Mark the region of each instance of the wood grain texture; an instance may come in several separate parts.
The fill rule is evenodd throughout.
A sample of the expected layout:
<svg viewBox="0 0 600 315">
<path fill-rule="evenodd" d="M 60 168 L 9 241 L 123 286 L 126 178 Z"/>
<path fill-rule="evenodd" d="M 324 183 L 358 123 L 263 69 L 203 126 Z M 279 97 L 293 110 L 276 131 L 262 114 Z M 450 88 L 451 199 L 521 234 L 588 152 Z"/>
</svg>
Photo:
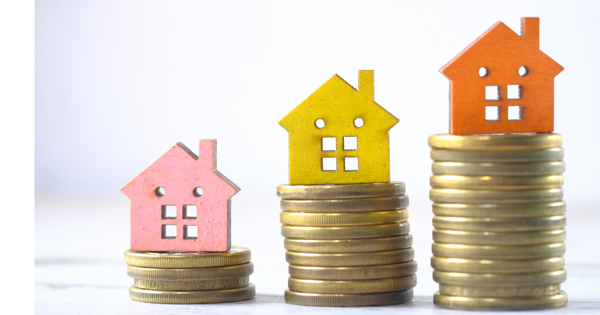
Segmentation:
<svg viewBox="0 0 600 315">
<path fill-rule="evenodd" d="M 216 140 L 200 140 L 199 156 L 197 156 L 181 143 L 177 144 L 120 190 L 131 199 L 131 251 L 209 251 L 224 252 L 230 250 L 230 198 L 239 191 L 239 188 L 216 170 Z M 176 225 L 176 236 L 173 240 L 163 238 L 163 225 Z M 184 238 L 184 226 L 198 226 L 198 238 Z M 184 218 L 184 205 L 197 206 L 197 214 L 195 218 Z M 164 218 L 162 207 L 167 205 L 176 207 L 175 217 Z M 166 190 L 164 196 L 158 196 L 155 191 L 158 187 L 162 187 Z M 203 191 L 202 196 L 196 196 L 193 191 L 197 187 L 201 187 Z"/>
<path fill-rule="evenodd" d="M 390 182 L 389 167 L 389 137 L 388 132 L 399 120 L 384 109 L 374 101 L 373 78 L 373 70 L 359 71 L 359 86 L 358 91 L 336 74 L 281 120 L 279 124 L 289 132 L 289 185 L 338 184 Z M 323 157 L 335 157 L 337 171 L 323 171 L 322 162 Z M 322 137 L 331 137 L 336 139 L 335 151 L 322 151 Z M 358 171 L 345 171 L 345 157 L 358 157 Z M 357 137 L 357 150 L 344 150 L 344 137 Z M 354 123 L 357 118 L 362 118 L 364 125 L 358 128 Z M 315 123 L 319 119 L 324 120 L 324 127 L 318 128 Z"/>
<path fill-rule="evenodd" d="M 450 81 L 450 133 L 457 135 L 503 133 L 548 132 L 554 131 L 554 77 L 564 69 L 539 49 L 539 18 L 522 18 L 522 36 L 518 35 L 501 22 L 495 24 L 440 70 Z M 500 121 L 486 121 L 485 106 L 500 106 Z M 500 100 L 485 100 L 485 86 L 498 86 L 500 90 Z M 522 120 L 508 120 L 508 106 L 522 106 Z M 521 85 L 521 99 L 508 99 L 507 90 L 509 85 Z M 528 69 L 528 75 L 519 76 L 519 69 L 522 65 Z M 488 76 L 480 77 L 478 70 L 483 67 L 488 69 Z"/>
</svg>

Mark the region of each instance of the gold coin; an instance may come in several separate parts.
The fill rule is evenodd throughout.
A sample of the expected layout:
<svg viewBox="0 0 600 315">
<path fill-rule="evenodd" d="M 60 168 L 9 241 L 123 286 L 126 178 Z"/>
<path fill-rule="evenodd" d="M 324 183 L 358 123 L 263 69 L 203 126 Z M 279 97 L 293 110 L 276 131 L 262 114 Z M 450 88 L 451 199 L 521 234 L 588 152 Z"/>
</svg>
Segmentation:
<svg viewBox="0 0 600 315">
<path fill-rule="evenodd" d="M 433 135 L 429 137 L 428 142 L 430 147 L 438 149 L 461 150 L 506 150 L 534 150 L 559 147 L 562 145 L 562 135 L 554 133 L 543 134 L 541 133 L 529 133 L 527 134 L 514 134 L 492 135 L 457 135 L 443 134 Z"/>
<path fill-rule="evenodd" d="M 232 246 L 230 251 L 218 253 L 210 252 L 151 252 L 129 251 L 125 251 L 125 261 L 128 265 L 141 267 L 156 268 L 199 268 L 237 265 L 249 262 L 251 258 L 251 252 L 248 248 L 236 246 Z"/>
<path fill-rule="evenodd" d="M 281 209 L 288 212 L 309 212 L 326 213 L 349 212 L 360 212 L 383 211 L 402 209 L 406 209 L 409 204 L 409 199 L 407 195 L 401 195 L 403 196 L 383 197 L 375 198 L 327 200 L 287 200 L 283 199 L 280 201 Z"/>
<path fill-rule="evenodd" d="M 431 159 L 435 161 L 462 162 L 496 162 L 513 163 L 532 162 L 555 161 L 561 161 L 564 157 L 564 149 L 560 147 L 545 149 L 537 150 L 515 150 L 487 151 L 483 150 L 479 151 L 464 151 L 454 150 L 432 149 L 430 153 Z"/>
<path fill-rule="evenodd" d="M 371 266 L 374 265 L 385 265 L 402 263 L 414 260 L 414 250 L 411 248 L 399 250 L 382 252 L 356 253 L 312 253 L 294 252 L 286 251 L 286 261 L 292 265 L 308 266 L 331 267 Z"/>
<path fill-rule="evenodd" d="M 453 162 L 432 162 L 432 171 L 434 175 L 451 175 L 474 176 L 529 176 L 560 175 L 565 171 L 565 163 L 562 161 L 554 161 L 550 162 L 516 163 L 475 163 Z"/>
<path fill-rule="evenodd" d="M 189 281 L 162 281 L 139 279 L 134 279 L 134 286 L 138 288 L 145 289 L 163 291 L 195 291 L 216 290 L 231 289 L 245 287 L 249 285 L 249 277 L 244 277 L 242 278 L 223 279 L 215 280 Z"/>
<path fill-rule="evenodd" d="M 290 276 L 296 278 L 322 280 L 366 280 L 375 279 L 396 278 L 416 274 L 417 270 L 417 261 L 411 261 L 403 263 L 387 265 L 348 267 L 323 267 L 303 266 L 289 265 L 289 272 Z"/>
<path fill-rule="evenodd" d="M 307 199 L 311 200 L 320 199 L 342 199 L 365 198 L 381 197 L 401 195 L 405 194 L 405 183 L 393 181 L 388 183 L 345 184 L 335 185 L 279 185 L 277 188 L 277 195 L 282 199 Z"/>
<path fill-rule="evenodd" d="M 281 228 L 281 235 L 287 238 L 302 239 L 309 239 L 313 240 L 326 239 L 336 240 L 341 239 L 356 239 L 367 238 L 388 237 L 408 234 L 410 231 L 410 226 L 409 222 L 400 222 L 400 223 L 380 225 L 356 226 L 332 227 L 315 227 L 293 226 L 283 225 Z"/>
<path fill-rule="evenodd" d="M 470 297 L 500 298 L 505 297 L 528 297 L 560 294 L 561 288 L 561 284 L 554 284 L 538 286 L 508 287 L 492 287 L 460 286 L 441 284 L 439 284 L 439 292 L 443 295 Z"/>
<path fill-rule="evenodd" d="M 287 225 L 306 226 L 352 226 L 363 225 L 386 224 L 407 221 L 409 215 L 407 210 L 393 210 L 391 211 L 369 212 L 345 213 L 316 213 L 294 212 L 280 212 L 280 222 Z"/>
<path fill-rule="evenodd" d="M 430 200 L 441 203 L 490 203 L 507 204 L 535 202 L 554 202 L 561 201 L 563 197 L 563 190 L 557 188 L 553 189 L 529 190 L 514 190 L 510 191 L 494 190 L 469 190 L 447 189 L 430 189 Z"/>
<path fill-rule="evenodd" d="M 454 272 L 479 273 L 511 274 L 524 273 L 533 273 L 547 271 L 559 270 L 563 268 L 565 264 L 565 260 L 563 256 L 550 258 L 521 260 L 493 260 L 471 259 L 448 258 L 433 256 L 431 259 L 431 265 L 434 269 L 439 271 Z"/>
<path fill-rule="evenodd" d="M 561 229 L 566 226 L 566 216 L 560 216 L 543 217 L 531 218 L 522 218 L 518 219 L 512 218 L 475 218 L 455 217 L 433 216 L 433 226 L 437 229 L 468 231 L 503 232 L 518 232 L 537 231 Z"/>
<path fill-rule="evenodd" d="M 504 274 L 497 274 L 493 273 L 489 274 L 465 273 L 447 272 L 434 270 L 433 274 L 433 278 L 435 282 L 452 285 L 465 286 L 496 287 L 511 287 L 534 286 L 563 283 L 567 278 L 566 270 L 563 269 L 559 270 L 534 273 Z"/>
<path fill-rule="evenodd" d="M 285 300 L 287 303 L 306 306 L 337 307 L 350 307 L 367 306 L 388 305 L 404 303 L 413 299 L 413 291 L 411 290 L 380 293 L 362 294 L 332 294 L 295 292 L 287 290 L 285 292 Z"/>
<path fill-rule="evenodd" d="M 434 203 L 432 208 L 434 214 L 440 216 L 463 217 L 481 217 L 485 218 L 489 217 L 498 218 L 524 218 L 563 215 L 566 211 L 566 203 L 562 201 L 558 202 L 548 203 L 503 204 L 458 204 L 454 203 L 450 204 L 438 203 Z"/>
<path fill-rule="evenodd" d="M 530 259 L 547 258 L 561 256 L 565 254 L 565 243 L 560 243 L 537 245 L 509 246 L 485 245 L 472 245 L 450 244 L 444 244 L 432 243 L 432 251 L 435 256 L 446 257 L 474 259 Z"/>
<path fill-rule="evenodd" d="M 554 243 L 564 242 L 566 239 L 566 229 L 530 232 L 497 232 L 475 231 L 438 230 L 434 228 L 433 233 L 433 242 L 440 243 L 475 245 L 530 245 Z"/>
<path fill-rule="evenodd" d="M 255 286 L 251 283 L 249 286 L 241 288 L 222 290 L 200 291 L 159 291 L 142 289 L 132 286 L 129 290 L 130 298 L 135 301 L 150 303 L 173 304 L 194 304 L 217 303 L 241 301 L 251 299 L 255 297 Z"/>
<path fill-rule="evenodd" d="M 411 247 L 413 243 L 413 238 L 411 234 L 384 238 L 356 239 L 326 240 L 309 240 L 284 238 L 284 246 L 286 250 L 298 252 L 323 253 L 341 253 L 364 252 L 370 252 L 387 251 L 407 248 Z"/>
<path fill-rule="evenodd" d="M 399 278 L 361 280 L 319 280 L 299 279 L 288 277 L 288 284 L 289 290 L 296 292 L 345 294 L 346 293 L 375 293 L 382 292 L 401 291 L 411 289 L 417 285 L 417 275 L 411 275 Z"/>
<path fill-rule="evenodd" d="M 250 276 L 253 272 L 253 263 L 250 262 L 245 264 L 233 266 L 221 267 L 193 268 L 179 269 L 166 269 L 148 268 L 131 266 L 127 265 L 127 273 L 129 277 L 148 280 L 173 281 L 187 281 L 210 280 L 240 278 Z"/>
<path fill-rule="evenodd" d="M 436 291 L 434 297 L 434 304 L 439 307 L 448 309 L 471 310 L 508 311 L 523 310 L 546 309 L 557 308 L 565 306 L 567 302 L 567 294 L 562 290 L 560 294 L 545 296 L 506 298 L 473 297 L 453 296 L 443 295 Z"/>
<path fill-rule="evenodd" d="M 560 188 L 563 184 L 563 175 L 535 176 L 468 176 L 446 175 L 430 176 L 430 184 L 432 188 L 463 189 L 471 189 L 478 190 L 482 189 L 493 190 L 505 190 L 528 189 Z"/>
</svg>

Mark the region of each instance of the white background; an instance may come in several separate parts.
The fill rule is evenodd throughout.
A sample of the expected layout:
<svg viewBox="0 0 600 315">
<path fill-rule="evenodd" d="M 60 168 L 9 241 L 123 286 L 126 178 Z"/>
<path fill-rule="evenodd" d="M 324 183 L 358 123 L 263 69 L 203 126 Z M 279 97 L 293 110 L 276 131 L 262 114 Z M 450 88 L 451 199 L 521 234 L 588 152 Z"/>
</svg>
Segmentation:
<svg viewBox="0 0 600 315">
<path fill-rule="evenodd" d="M 129 243 L 129 202 L 119 189 L 179 141 L 196 151 L 200 139 L 218 138 L 218 169 L 243 189 L 233 199 L 233 243 L 252 248 L 256 271 L 252 279 L 261 293 L 283 293 L 287 275 L 282 238 L 279 233 L 279 204 L 275 187 L 288 181 L 287 133 L 277 122 L 336 73 L 356 87 L 359 69 L 375 70 L 375 101 L 401 120 L 390 132 L 391 179 L 406 182 L 410 200 L 411 223 L 420 270 L 429 271 L 432 213 L 428 197 L 430 169 L 428 135 L 448 132 L 448 81 L 438 70 L 499 19 L 519 34 L 521 16 L 541 17 L 540 49 L 566 68 L 555 80 L 555 131 L 563 135 L 566 154 L 565 196 L 568 206 L 567 264 L 587 266 L 600 260 L 600 248 L 589 243 L 598 226 L 600 158 L 599 134 L 600 38 L 600 2 L 586 1 L 143 1 L 37 1 L 35 11 L 35 125 L 36 265 L 56 261 L 102 261 L 119 263 L 119 281 L 128 282 L 122 256 Z M 420 277 L 420 284 L 432 280 Z"/>
</svg>

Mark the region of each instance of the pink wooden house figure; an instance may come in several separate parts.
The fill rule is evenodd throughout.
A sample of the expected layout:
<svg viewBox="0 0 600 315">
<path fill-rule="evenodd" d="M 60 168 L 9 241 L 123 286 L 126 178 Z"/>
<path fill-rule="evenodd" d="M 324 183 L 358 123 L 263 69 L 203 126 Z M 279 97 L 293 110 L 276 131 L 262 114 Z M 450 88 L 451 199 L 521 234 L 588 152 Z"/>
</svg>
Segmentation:
<svg viewBox="0 0 600 315">
<path fill-rule="evenodd" d="M 216 140 L 200 140 L 198 157 L 183 144 L 179 142 L 140 174 L 124 186 L 121 190 L 131 201 L 131 251 L 209 251 L 222 252 L 230 250 L 230 198 L 240 190 L 236 185 L 216 170 Z"/>
</svg>

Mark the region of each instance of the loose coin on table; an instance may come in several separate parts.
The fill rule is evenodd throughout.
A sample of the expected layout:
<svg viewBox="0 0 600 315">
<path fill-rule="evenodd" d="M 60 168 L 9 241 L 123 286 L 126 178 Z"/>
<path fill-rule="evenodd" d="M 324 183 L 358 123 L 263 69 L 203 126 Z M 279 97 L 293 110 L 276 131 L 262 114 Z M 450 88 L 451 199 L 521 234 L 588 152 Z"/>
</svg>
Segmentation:
<svg viewBox="0 0 600 315">
<path fill-rule="evenodd" d="M 530 218 L 522 218 L 518 219 L 512 218 L 480 218 L 458 217 L 434 216 L 433 221 L 433 226 L 437 229 L 464 231 L 501 232 L 524 232 L 563 229 L 566 225 L 566 215 L 557 216 Z"/>
<path fill-rule="evenodd" d="M 397 264 L 414 260 L 414 249 L 408 248 L 406 249 L 383 252 L 351 253 L 312 253 L 294 252 L 286 251 L 286 259 L 289 264 L 294 265 L 309 266 L 332 267 L 366 266 L 377 265 L 382 265 Z"/>
<path fill-rule="evenodd" d="M 567 294 L 562 290 L 560 294 L 552 295 L 527 297 L 505 298 L 473 297 L 451 296 L 439 294 L 439 292 L 434 295 L 434 304 L 442 308 L 468 310 L 482 310 L 505 311 L 524 310 L 543 309 L 558 308 L 567 304 Z"/>
<path fill-rule="evenodd" d="M 559 175 L 565 172 L 565 163 L 562 161 L 553 161 L 549 162 L 515 163 L 475 163 L 453 162 L 432 162 L 432 171 L 434 175 L 449 175 L 472 176 L 532 176 Z"/>
<path fill-rule="evenodd" d="M 433 240 L 437 243 L 473 245 L 513 245 L 517 246 L 524 245 L 532 245 L 565 242 L 566 238 L 566 230 L 564 229 L 529 232 L 496 232 L 474 231 L 450 230 L 443 230 L 433 229 Z"/>
<path fill-rule="evenodd" d="M 504 190 L 527 189 L 535 189 L 558 188 L 562 187 L 564 180 L 563 175 L 531 176 L 468 176 L 446 175 L 435 175 L 430 177 L 430 184 L 432 188 L 461 189 L 490 190 Z"/>
<path fill-rule="evenodd" d="M 281 185 L 277 186 L 277 195 L 282 199 L 307 199 L 311 200 L 320 199 L 351 199 L 364 198 L 383 197 L 401 195 L 405 195 L 405 184 L 402 182 L 393 182 L 386 183 L 351 184 L 333 185 Z"/>
<path fill-rule="evenodd" d="M 131 278 L 148 280 L 171 281 L 188 281 L 209 280 L 241 278 L 250 276 L 253 272 L 254 264 L 251 262 L 245 264 L 232 266 L 218 267 L 195 268 L 175 269 L 169 269 L 147 268 L 127 265 L 127 273 Z"/>
<path fill-rule="evenodd" d="M 135 301 L 151 303 L 174 304 L 192 304 L 215 303 L 232 302 L 252 299 L 255 295 L 255 286 L 251 283 L 249 286 L 240 288 L 223 290 L 199 291 L 162 291 L 142 289 L 132 286 L 129 290 L 130 298 Z"/>
<path fill-rule="evenodd" d="M 349 307 L 366 306 L 385 305 L 398 304 L 413 300 L 413 291 L 411 289 L 404 291 L 397 291 L 381 293 L 359 294 L 333 294 L 296 292 L 288 290 L 285 291 L 285 301 L 288 303 L 307 306 L 340 307 L 346 306 Z"/>
<path fill-rule="evenodd" d="M 382 238 L 351 239 L 331 240 L 317 240 L 284 238 L 284 246 L 286 250 L 297 252 L 322 253 L 339 253 L 362 252 L 369 252 L 388 251 L 407 248 L 411 247 L 413 243 L 413 238 L 411 234 Z"/>
<path fill-rule="evenodd" d="M 535 286 L 554 284 L 558 284 L 564 282 L 567 276 L 566 270 L 562 269 L 561 270 L 531 273 L 505 274 L 462 273 L 452 272 L 446 272 L 434 270 L 433 277 L 434 281 L 439 283 L 452 285 L 463 286 L 492 287 L 512 287 Z"/>
<path fill-rule="evenodd" d="M 434 269 L 439 271 L 454 272 L 479 273 L 534 273 L 544 271 L 550 271 L 561 270 L 565 264 L 565 260 L 563 256 L 549 258 L 525 260 L 494 260 L 472 259 L 448 258 L 433 256 L 431 259 L 431 265 Z"/>
<path fill-rule="evenodd" d="M 368 212 L 344 213 L 317 213 L 295 212 L 280 212 L 280 221 L 282 224 L 298 226 L 309 226 L 313 227 L 322 226 L 353 226 L 366 225 L 389 224 L 396 222 L 402 222 L 408 220 L 408 210 L 392 210 L 390 211 Z"/>
<path fill-rule="evenodd" d="M 525 190 L 470 190 L 448 189 L 430 189 L 430 199 L 435 202 L 444 203 L 484 203 L 513 204 L 533 202 L 557 202 L 562 200 L 563 196 L 563 190 L 558 188 L 551 189 Z"/>
<path fill-rule="evenodd" d="M 290 277 L 288 280 L 288 286 L 290 291 L 300 292 L 341 294 L 352 293 L 372 293 L 396 291 L 401 291 L 411 289 L 416 286 L 417 282 L 416 274 L 398 278 L 359 280 L 319 280 L 299 279 Z"/>
<path fill-rule="evenodd" d="M 462 286 L 439 284 L 440 293 L 443 295 L 470 297 L 496 298 L 501 297 L 525 297 L 560 294 L 561 290 L 561 284 L 555 284 L 536 286 L 510 287 L 490 287 Z"/>
<path fill-rule="evenodd" d="M 564 157 L 564 149 L 560 147 L 537 150 L 508 150 L 504 151 L 500 150 L 488 151 L 483 150 L 475 151 L 470 150 L 466 151 L 453 150 L 433 149 L 430 152 L 431 159 L 435 161 L 460 162 L 486 162 L 513 163 L 532 162 L 555 161 L 561 161 Z"/>
<path fill-rule="evenodd" d="M 459 135 L 441 134 L 429 136 L 428 143 L 431 148 L 438 149 L 461 150 L 506 150 L 535 150 L 559 147 L 562 145 L 562 135 L 555 133 L 532 133 L 528 134 L 514 134 L 492 135 Z"/>
<path fill-rule="evenodd" d="M 251 252 L 248 248 L 236 246 L 232 246 L 230 251 L 217 253 L 207 252 L 149 252 L 125 251 L 125 261 L 128 265 L 140 267 L 157 268 L 197 268 L 210 267 L 227 266 L 243 264 L 249 262 L 251 258 Z"/>
<path fill-rule="evenodd" d="M 280 202 L 281 210 L 291 212 L 307 212 L 326 213 L 351 212 L 387 211 L 388 210 L 407 209 L 410 200 L 406 194 L 401 196 L 383 197 L 374 198 L 326 200 L 292 200 L 282 199 Z"/>
<path fill-rule="evenodd" d="M 404 262 L 406 263 L 386 265 L 347 267 L 325 267 L 305 266 L 289 265 L 289 272 L 291 277 L 302 279 L 325 280 L 363 280 L 374 279 L 397 278 L 416 274 L 417 270 L 417 261 Z"/>
<path fill-rule="evenodd" d="M 432 251 L 435 256 L 459 258 L 492 259 L 532 259 L 556 257 L 564 255 L 565 251 L 565 242 L 560 243 L 536 245 L 510 246 L 486 245 L 441 244 L 437 243 L 432 243 Z"/>
<path fill-rule="evenodd" d="M 333 240 L 344 239 L 359 239 L 366 238 L 389 237 L 407 234 L 410 232 L 410 224 L 407 222 L 400 222 L 393 224 L 378 225 L 356 226 L 328 227 L 319 227 L 297 226 L 282 225 L 281 230 L 281 235 L 287 238 L 304 239 L 329 239 Z"/>
<path fill-rule="evenodd" d="M 566 204 L 563 200 L 557 202 L 535 203 L 509 204 L 481 204 L 433 203 L 432 209 L 434 214 L 438 216 L 463 217 L 496 218 L 529 218 L 562 215 L 566 213 Z"/>
<path fill-rule="evenodd" d="M 163 281 L 139 279 L 134 279 L 134 286 L 138 288 L 145 289 L 163 291 L 186 291 L 209 290 L 216 290 L 231 289 L 245 287 L 249 285 L 249 277 L 245 277 L 239 278 L 213 280 L 185 281 Z"/>
</svg>

